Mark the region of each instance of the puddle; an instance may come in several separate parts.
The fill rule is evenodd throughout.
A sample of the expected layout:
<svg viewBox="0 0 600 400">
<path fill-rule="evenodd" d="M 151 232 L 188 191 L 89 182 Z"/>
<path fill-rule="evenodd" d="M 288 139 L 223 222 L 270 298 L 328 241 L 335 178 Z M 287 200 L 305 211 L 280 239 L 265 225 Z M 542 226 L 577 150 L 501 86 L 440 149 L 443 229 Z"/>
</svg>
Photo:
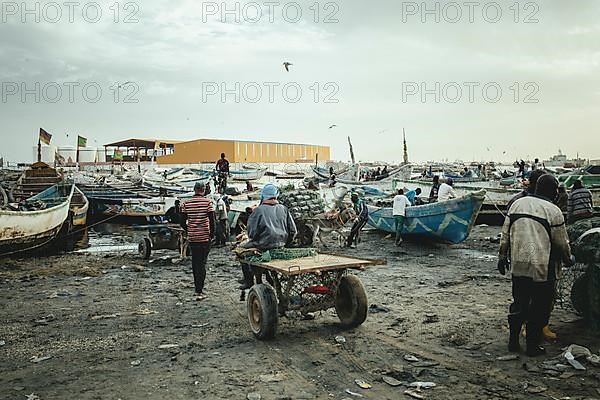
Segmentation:
<svg viewBox="0 0 600 400">
<path fill-rule="evenodd" d="M 129 226 L 116 224 L 107 223 L 95 226 L 84 233 L 82 237 L 76 244 L 76 253 L 88 253 L 92 254 L 103 253 L 116 253 L 137 252 L 139 241 L 146 236 L 146 232 L 131 229 Z"/>
</svg>

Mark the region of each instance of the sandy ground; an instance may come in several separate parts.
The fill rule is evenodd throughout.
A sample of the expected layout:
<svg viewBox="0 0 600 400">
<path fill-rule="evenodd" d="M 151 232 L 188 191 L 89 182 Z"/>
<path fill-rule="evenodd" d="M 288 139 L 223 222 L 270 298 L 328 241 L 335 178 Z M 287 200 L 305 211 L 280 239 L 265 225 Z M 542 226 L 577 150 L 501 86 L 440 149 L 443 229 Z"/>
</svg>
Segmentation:
<svg viewBox="0 0 600 400">
<path fill-rule="evenodd" d="M 588 369 L 578 372 L 564 362 L 552 361 L 566 345 L 577 343 L 599 353 L 600 339 L 587 332 L 576 316 L 557 307 L 551 322 L 560 339 L 547 345 L 548 356 L 531 359 L 523 355 L 514 360 L 502 361 L 498 357 L 506 356 L 507 327 L 506 313 L 510 300 L 510 281 L 496 272 L 496 245 L 482 238 L 497 235 L 499 227 L 476 227 L 470 239 L 460 245 L 406 243 L 399 249 L 377 232 L 366 233 L 359 248 L 348 252 L 358 256 L 387 258 L 388 264 L 357 273 L 368 291 L 369 303 L 388 308 L 388 312 L 370 313 L 365 323 L 355 330 L 342 330 L 333 311 L 323 312 L 313 321 L 281 319 L 276 339 L 266 342 L 256 341 L 249 330 L 244 303 L 239 302 L 238 265 L 227 248 L 212 249 L 207 282 L 208 300 L 194 302 L 190 263 L 174 264 L 165 256 L 176 256 L 173 252 L 155 253 L 150 264 L 131 254 L 94 255 L 74 254 L 22 260 L 0 260 L 0 298 L 2 311 L 0 329 L 0 399 L 26 399 L 30 393 L 45 399 L 356 399 L 409 399 L 406 385 L 394 387 L 382 381 L 384 376 L 393 377 L 405 384 L 417 381 L 434 382 L 436 386 L 416 393 L 426 399 L 577 399 L 600 398 L 600 369 L 584 362 Z M 371 383 L 372 389 L 361 389 L 355 382 L 356 378 Z M 344 336 L 346 343 L 336 343 L 337 335 Z M 406 355 L 414 355 L 419 361 L 408 361 Z"/>
</svg>

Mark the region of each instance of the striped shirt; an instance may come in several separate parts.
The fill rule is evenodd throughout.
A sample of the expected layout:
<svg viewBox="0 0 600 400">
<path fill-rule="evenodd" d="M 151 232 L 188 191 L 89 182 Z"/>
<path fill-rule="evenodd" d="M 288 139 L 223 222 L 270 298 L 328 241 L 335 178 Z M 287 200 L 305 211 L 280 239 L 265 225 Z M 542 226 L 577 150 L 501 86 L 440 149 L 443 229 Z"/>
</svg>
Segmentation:
<svg viewBox="0 0 600 400">
<path fill-rule="evenodd" d="M 592 194 L 588 189 L 584 188 L 580 188 L 572 191 L 569 196 L 568 203 L 568 214 L 571 218 L 571 216 L 576 217 L 580 215 L 585 215 L 593 213 L 593 205 Z"/>
<path fill-rule="evenodd" d="M 205 243 L 210 242 L 210 226 L 209 213 L 214 212 L 213 206 L 211 201 L 205 197 L 196 195 L 182 204 L 182 212 L 187 215 L 187 222 L 188 238 L 189 242 L 198 243 Z"/>
</svg>

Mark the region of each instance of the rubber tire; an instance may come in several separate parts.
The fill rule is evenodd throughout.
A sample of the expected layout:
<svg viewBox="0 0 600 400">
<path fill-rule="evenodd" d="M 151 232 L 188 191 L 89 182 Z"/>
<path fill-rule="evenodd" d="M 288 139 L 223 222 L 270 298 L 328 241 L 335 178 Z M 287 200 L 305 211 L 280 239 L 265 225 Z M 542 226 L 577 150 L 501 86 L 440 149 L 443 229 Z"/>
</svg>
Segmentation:
<svg viewBox="0 0 600 400">
<path fill-rule="evenodd" d="M 273 338 L 276 333 L 278 321 L 278 303 L 275 291 L 270 285 L 264 284 L 255 284 L 250 290 L 247 296 L 247 311 L 250 328 L 256 338 L 260 340 L 267 340 Z M 258 312 L 257 319 L 253 320 L 254 312 Z"/>
<path fill-rule="evenodd" d="M 359 278 L 353 275 L 342 276 L 336 295 L 335 307 L 338 317 L 344 327 L 353 328 L 359 326 L 366 320 L 368 308 L 368 302 L 365 289 Z"/>
<path fill-rule="evenodd" d="M 148 260 L 150 258 L 151 252 L 151 243 L 149 239 L 147 238 L 143 238 L 143 239 L 138 245 L 138 252 L 142 257 L 144 260 Z"/>
</svg>

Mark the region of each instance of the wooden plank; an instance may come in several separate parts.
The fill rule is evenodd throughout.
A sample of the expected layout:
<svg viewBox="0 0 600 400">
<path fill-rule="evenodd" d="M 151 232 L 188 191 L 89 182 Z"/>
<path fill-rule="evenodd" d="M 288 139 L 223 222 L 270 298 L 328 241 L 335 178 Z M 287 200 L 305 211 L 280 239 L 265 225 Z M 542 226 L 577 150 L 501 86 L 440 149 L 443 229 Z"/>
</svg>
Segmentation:
<svg viewBox="0 0 600 400">
<path fill-rule="evenodd" d="M 303 257 L 290 260 L 273 260 L 267 263 L 261 262 L 246 262 L 247 264 L 281 273 L 285 275 L 297 275 L 305 273 L 310 273 L 351 268 L 358 268 L 375 265 L 383 265 L 387 261 L 380 259 L 373 259 L 375 260 L 357 258 L 324 253 L 321 253 L 315 256 Z"/>
</svg>

